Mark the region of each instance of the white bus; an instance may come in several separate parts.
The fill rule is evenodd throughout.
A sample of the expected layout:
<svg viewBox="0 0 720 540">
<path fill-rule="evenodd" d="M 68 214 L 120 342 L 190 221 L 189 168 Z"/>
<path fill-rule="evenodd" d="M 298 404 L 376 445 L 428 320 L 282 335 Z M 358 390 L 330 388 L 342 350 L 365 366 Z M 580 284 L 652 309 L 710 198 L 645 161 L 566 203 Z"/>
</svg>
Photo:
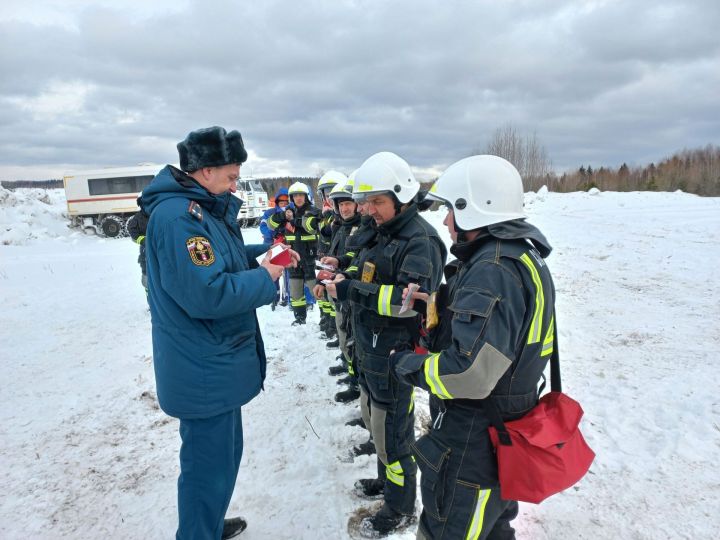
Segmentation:
<svg viewBox="0 0 720 540">
<path fill-rule="evenodd" d="M 161 165 L 140 165 L 133 167 L 111 168 L 66 174 L 63 179 L 67 202 L 68 214 L 71 221 L 71 226 L 80 227 L 84 230 L 109 237 L 117 237 L 126 235 L 126 221 L 139 210 L 136 199 L 153 178 L 165 166 Z M 238 180 L 238 190 L 234 195 L 242 199 L 244 203 L 237 217 L 242 226 L 257 225 L 263 213 L 268 207 L 268 197 L 259 181 L 249 177 Z"/>
<path fill-rule="evenodd" d="M 151 181 L 156 174 L 163 168 L 159 165 L 141 165 L 133 167 L 111 168 L 71 173 L 62 177 L 66 195 L 68 212 L 72 225 L 110 237 L 124 236 L 126 232 L 125 226 L 126 220 L 139 210 L 136 200 L 140 193 Z"/>
</svg>

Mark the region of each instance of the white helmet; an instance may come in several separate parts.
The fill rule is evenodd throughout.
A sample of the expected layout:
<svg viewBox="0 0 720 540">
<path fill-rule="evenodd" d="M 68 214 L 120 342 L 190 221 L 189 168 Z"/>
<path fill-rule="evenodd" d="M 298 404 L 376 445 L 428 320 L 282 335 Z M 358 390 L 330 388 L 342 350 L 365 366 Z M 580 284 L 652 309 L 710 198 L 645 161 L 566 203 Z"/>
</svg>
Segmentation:
<svg viewBox="0 0 720 540">
<path fill-rule="evenodd" d="M 331 199 L 352 198 L 352 184 L 348 183 L 343 184 L 339 183 L 333 187 L 328 196 Z"/>
<path fill-rule="evenodd" d="M 356 175 L 359 169 L 356 169 L 348 175 L 348 179 L 344 187 L 345 190 L 351 194 L 353 193 L 354 189 Z"/>
<path fill-rule="evenodd" d="M 353 197 L 357 200 L 376 194 L 393 193 L 402 204 L 410 202 L 420 189 L 420 185 L 411 170 L 407 162 L 392 152 L 379 152 L 369 157 L 356 172 L 353 193 Z"/>
<path fill-rule="evenodd" d="M 309 189 L 307 185 L 301 182 L 295 182 L 289 187 L 288 191 L 288 195 L 291 196 L 295 194 L 304 194 L 309 197 Z"/>
<path fill-rule="evenodd" d="M 460 228 L 467 231 L 502 222 L 527 217 L 523 211 L 523 186 L 521 176 L 513 165 L 504 159 L 493 155 L 478 155 L 465 158 L 453 164 L 438 178 L 429 191 L 428 198 L 444 202 L 453 208 L 455 221 Z"/>
<path fill-rule="evenodd" d="M 330 190 L 334 186 L 338 184 L 345 184 L 347 181 L 347 177 L 342 173 L 335 170 L 330 170 L 323 175 L 320 179 L 317 185 L 317 189 L 321 194 L 325 194 L 325 190 Z"/>
</svg>

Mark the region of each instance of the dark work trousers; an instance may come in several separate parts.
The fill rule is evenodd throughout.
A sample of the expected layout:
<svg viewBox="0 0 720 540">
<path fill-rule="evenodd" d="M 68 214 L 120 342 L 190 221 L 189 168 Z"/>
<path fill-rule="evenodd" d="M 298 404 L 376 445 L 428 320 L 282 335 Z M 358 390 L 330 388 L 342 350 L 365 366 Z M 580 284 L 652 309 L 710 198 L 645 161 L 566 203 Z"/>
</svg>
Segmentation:
<svg viewBox="0 0 720 540">
<path fill-rule="evenodd" d="M 376 447 L 380 477 L 385 479 L 384 500 L 394 511 L 410 516 L 414 511 L 417 485 L 416 479 L 417 467 L 410 446 L 414 439 L 414 414 L 413 387 L 399 381 L 389 373 L 387 357 L 366 353 L 362 357 L 361 377 L 363 393 L 367 393 L 370 415 L 370 431 Z"/>
<path fill-rule="evenodd" d="M 178 481 L 178 502 L 179 524 L 175 540 L 219 540 L 222 534 L 224 518 L 231 499 L 237 476 L 243 449 L 243 438 L 241 408 L 209 418 L 195 419 L 180 419 L 180 433 L 182 441 L 180 452 L 180 461 L 181 471 Z"/>
<path fill-rule="evenodd" d="M 433 397 L 431 405 L 433 420 L 433 429 L 414 443 L 413 447 L 420 472 L 421 495 L 423 506 L 417 536 L 421 540 L 512 540 L 516 537 L 510 523 L 518 514 L 518 502 L 501 500 L 497 476 L 497 467 L 494 452 L 487 431 L 489 423 L 481 408 L 453 406 L 451 400 L 438 404 L 438 399 Z"/>
</svg>

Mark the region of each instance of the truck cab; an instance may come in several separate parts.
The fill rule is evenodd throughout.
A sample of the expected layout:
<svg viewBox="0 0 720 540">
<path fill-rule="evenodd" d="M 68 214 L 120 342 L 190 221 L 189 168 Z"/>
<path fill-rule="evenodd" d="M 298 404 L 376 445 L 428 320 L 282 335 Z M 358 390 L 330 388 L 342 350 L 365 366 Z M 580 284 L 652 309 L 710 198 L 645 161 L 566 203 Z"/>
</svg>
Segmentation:
<svg viewBox="0 0 720 540">
<path fill-rule="evenodd" d="M 259 180 L 252 177 L 243 177 L 238 180 L 237 185 L 237 192 L 233 194 L 244 201 L 238 216 L 238 220 L 243 227 L 258 225 L 263 214 L 268 208 L 269 202 L 267 194 Z"/>
</svg>

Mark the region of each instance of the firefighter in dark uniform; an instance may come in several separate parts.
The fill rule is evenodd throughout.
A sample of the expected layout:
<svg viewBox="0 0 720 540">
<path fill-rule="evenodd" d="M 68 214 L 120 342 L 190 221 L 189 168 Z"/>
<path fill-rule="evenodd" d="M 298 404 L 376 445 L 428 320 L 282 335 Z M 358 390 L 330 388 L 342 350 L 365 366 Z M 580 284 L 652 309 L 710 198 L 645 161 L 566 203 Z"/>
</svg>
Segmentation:
<svg viewBox="0 0 720 540">
<path fill-rule="evenodd" d="M 288 193 L 294 208 L 286 208 L 284 212 L 279 212 L 268 217 L 268 225 L 271 230 L 283 229 L 286 244 L 290 245 L 300 256 L 301 260 L 297 267 L 290 269 L 290 288 L 291 304 L 295 319 L 292 326 L 306 324 L 307 304 L 304 289 L 306 285 L 311 291 L 315 283 L 315 261 L 317 254 L 317 242 L 320 217 L 320 211 L 311 204 L 309 197 L 309 187 L 303 183 L 297 182 L 289 186 Z"/>
<path fill-rule="evenodd" d="M 347 251 L 346 246 L 348 238 L 359 228 L 361 215 L 357 211 L 357 204 L 352 197 L 352 185 L 349 180 L 344 184 L 336 184 L 330 192 L 329 197 L 334 207 L 334 212 L 339 216 L 338 225 L 332 237 L 330 245 L 325 257 L 321 258 L 322 263 L 335 267 L 337 271 L 346 270 L 355 253 Z M 338 393 L 335 397 L 336 401 L 346 402 L 359 398 L 359 392 L 356 375 L 349 361 L 350 357 L 347 348 L 346 341 L 348 333 L 349 319 L 349 307 L 347 302 L 343 303 L 330 299 L 335 315 L 331 321 L 336 325 L 339 346 L 343 359 L 343 363 L 347 368 L 348 378 L 345 382 L 351 385 L 349 389 Z M 316 298 L 327 294 L 323 284 L 319 283 L 315 288 Z"/>
<path fill-rule="evenodd" d="M 412 282 L 418 282 L 429 291 L 439 286 L 445 261 L 446 250 L 436 231 L 420 216 L 414 199 L 420 188 L 406 161 L 387 151 L 369 157 L 356 173 L 353 198 L 365 200 L 368 213 L 374 219 L 376 231 L 374 243 L 364 248 L 358 256 L 359 279 L 343 279 L 339 277 L 326 287 L 331 296 L 351 303 L 352 323 L 356 352 L 360 362 L 360 379 L 370 407 L 370 429 L 377 450 L 379 478 L 362 480 L 357 487 L 368 495 L 382 493 L 385 502 L 377 513 L 363 520 L 361 530 L 377 535 L 385 535 L 407 524 L 413 515 L 416 495 L 416 465 L 410 446 L 414 439 L 414 406 L 412 386 L 395 378 L 390 372 L 388 358 L 393 349 L 406 348 L 413 349 L 420 339 L 420 314 L 411 310 L 400 313 L 403 288 Z"/>
<path fill-rule="evenodd" d="M 318 228 L 318 259 L 328 255 L 330 249 L 333 236 L 339 228 L 340 218 L 329 197 L 331 191 L 335 186 L 347 184 L 347 176 L 335 170 L 330 170 L 323 175 L 318 182 L 317 188 L 321 203 L 321 217 Z M 321 318 L 320 325 L 321 337 L 332 341 L 327 343 L 327 348 L 339 348 L 339 340 L 337 336 L 335 320 L 336 315 L 334 304 L 323 290 L 323 294 L 320 298 L 316 296 Z"/>
<path fill-rule="evenodd" d="M 391 356 L 391 364 L 398 377 L 431 393 L 432 430 L 412 445 L 421 473 L 422 512 L 417 539 L 507 540 L 516 538 L 510 522 L 518 514 L 518 502 L 500 499 L 496 460 L 488 432 L 490 422 L 485 408 L 492 399 L 504 420 L 516 420 L 535 406 L 538 400 L 538 385 L 553 349 L 555 290 L 545 259 L 552 251 L 543 234 L 524 220 L 522 180 L 516 169 L 502 158 L 486 155 L 466 158 L 451 166 L 433 185 L 429 196 L 444 202 L 449 210 L 445 223 L 453 240 L 452 253 L 457 258 L 445 270 L 447 281 L 428 304 L 428 322 L 432 327 L 435 309 L 440 316 L 438 325 L 429 333 L 428 354 L 397 352 Z M 423 310 L 420 304 L 428 295 L 422 292 L 413 294 L 415 310 Z"/>
<path fill-rule="evenodd" d="M 139 246 L 139 253 L 137 261 L 141 269 L 141 281 L 147 297 L 148 292 L 147 281 L 146 249 L 145 245 L 147 225 L 149 217 L 142 208 L 132 216 L 128 221 L 126 226 L 128 233 L 133 241 Z M 138 197 L 138 207 L 141 203 L 140 197 Z"/>
</svg>

